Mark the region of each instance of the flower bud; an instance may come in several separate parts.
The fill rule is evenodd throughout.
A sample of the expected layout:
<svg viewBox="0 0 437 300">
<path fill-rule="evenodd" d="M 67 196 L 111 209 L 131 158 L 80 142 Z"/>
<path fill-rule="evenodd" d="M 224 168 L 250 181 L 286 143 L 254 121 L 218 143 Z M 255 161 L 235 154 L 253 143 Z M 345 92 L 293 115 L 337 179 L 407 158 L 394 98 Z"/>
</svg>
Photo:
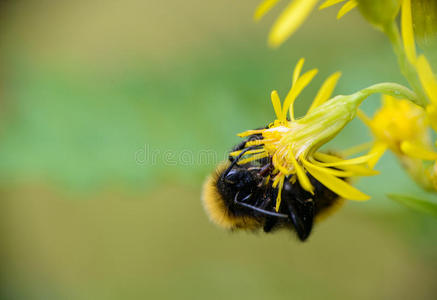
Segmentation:
<svg viewBox="0 0 437 300">
<path fill-rule="evenodd" d="M 383 28 L 392 22 L 396 17 L 398 13 L 400 8 L 401 0 L 358 0 L 358 7 L 362 15 L 365 17 L 367 21 L 379 28 Z"/>
</svg>

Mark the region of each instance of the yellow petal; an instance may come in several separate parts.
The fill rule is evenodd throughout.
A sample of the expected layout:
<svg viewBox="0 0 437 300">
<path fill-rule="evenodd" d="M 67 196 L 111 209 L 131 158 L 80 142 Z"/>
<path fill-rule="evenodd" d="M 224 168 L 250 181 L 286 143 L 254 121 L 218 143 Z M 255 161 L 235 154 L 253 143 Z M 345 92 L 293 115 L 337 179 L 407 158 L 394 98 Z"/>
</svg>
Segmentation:
<svg viewBox="0 0 437 300">
<path fill-rule="evenodd" d="M 350 165 L 366 163 L 370 160 L 374 158 L 376 155 L 376 153 L 372 153 L 367 155 L 359 156 L 360 157 L 345 160 L 341 159 L 335 162 L 330 162 L 320 163 L 320 165 L 322 165 L 326 167 L 335 167 L 339 166 Z"/>
<path fill-rule="evenodd" d="M 255 11 L 254 16 L 254 20 L 257 21 L 258 21 L 274 7 L 279 1 L 280 0 L 266 0 L 261 3 L 258 6 Z"/>
<path fill-rule="evenodd" d="M 378 142 L 377 141 L 369 152 L 369 154 L 374 155 L 373 158 L 368 161 L 368 164 L 370 168 L 373 168 L 385 152 L 386 151 L 388 147 L 385 143 Z"/>
<path fill-rule="evenodd" d="M 301 76 L 292 87 L 286 97 L 283 104 L 282 113 L 282 114 L 281 118 L 286 119 L 286 115 L 288 110 L 289 111 L 291 120 L 294 120 L 294 106 L 293 104 L 297 97 L 301 92 L 311 81 L 317 73 L 319 71 L 316 69 L 312 69 Z"/>
<path fill-rule="evenodd" d="M 301 58 L 296 65 L 295 69 L 294 69 L 292 81 L 292 87 L 295 84 L 299 77 L 305 60 L 304 58 Z"/>
<path fill-rule="evenodd" d="M 371 128 L 372 126 L 372 119 L 367 116 L 362 110 L 358 109 L 357 111 L 357 115 L 359 119 L 369 127 Z"/>
<path fill-rule="evenodd" d="M 342 166 L 336 167 L 343 170 L 348 171 L 353 173 L 353 176 L 372 176 L 380 174 L 380 172 L 372 169 L 363 165 L 344 165 L 346 166 Z"/>
<path fill-rule="evenodd" d="M 368 200 L 370 197 L 357 189 L 346 182 L 328 173 L 321 171 L 317 169 L 310 163 L 304 160 L 304 164 L 309 173 L 315 178 L 319 181 L 325 186 L 340 196 L 346 199 L 363 201 L 364 200 Z"/>
<path fill-rule="evenodd" d="M 382 98 L 383 106 L 386 107 L 393 107 L 400 101 L 389 95 L 384 94 L 383 96 L 382 94 Z"/>
<path fill-rule="evenodd" d="M 348 157 L 356 154 L 367 150 L 371 148 L 373 146 L 373 142 L 368 142 L 354 146 L 351 147 L 341 151 L 339 154 L 344 157 Z"/>
<path fill-rule="evenodd" d="M 330 98 L 333 91 L 341 75 L 341 72 L 336 72 L 327 78 L 322 85 L 308 111 L 309 112 L 323 103 Z"/>
<path fill-rule="evenodd" d="M 274 139 L 262 139 L 260 140 L 255 140 L 246 142 L 245 146 L 247 147 L 254 146 L 263 145 L 261 144 L 269 143 L 274 141 Z"/>
<path fill-rule="evenodd" d="M 278 160 L 278 156 L 276 153 L 274 156 L 273 154 L 272 160 L 273 166 L 277 169 L 283 174 L 289 176 L 287 175 L 291 174 L 291 170 L 289 170 L 281 165 L 281 164 Z"/>
<path fill-rule="evenodd" d="M 319 6 L 319 10 L 321 10 L 334 5 L 338 3 L 344 2 L 346 0 L 328 0 L 324 2 Z"/>
<path fill-rule="evenodd" d="M 297 162 L 293 154 L 289 156 L 290 157 L 295 168 L 296 172 L 299 182 L 303 189 L 304 189 L 312 194 L 314 194 L 314 188 L 311 183 L 309 179 L 301 165 Z"/>
<path fill-rule="evenodd" d="M 241 165 L 251 162 L 255 160 L 258 160 L 264 158 L 268 156 L 268 153 L 266 152 L 264 153 L 256 154 L 248 158 L 243 159 L 239 160 L 238 164 Z"/>
<path fill-rule="evenodd" d="M 437 133 L 437 103 L 435 104 L 431 104 L 426 107 L 426 110 L 429 121 L 430 119 L 431 126 Z"/>
<path fill-rule="evenodd" d="M 358 2 L 355 0 L 350 0 L 342 6 L 337 15 L 337 19 L 339 19 L 343 17 L 343 16 L 354 8 L 358 5 Z"/>
<path fill-rule="evenodd" d="M 437 160 L 437 153 L 431 151 L 427 149 L 421 145 L 407 141 L 404 141 L 401 145 L 401 150 L 406 154 L 409 156 L 416 158 L 427 160 Z"/>
<path fill-rule="evenodd" d="M 401 22 L 402 36 L 405 52 L 408 60 L 411 64 L 415 64 L 416 58 L 416 52 L 414 36 L 412 20 L 411 7 L 411 0 L 403 0 L 402 3 Z"/>
<path fill-rule="evenodd" d="M 282 111 L 280 99 L 278 94 L 276 90 L 275 90 L 271 92 L 271 99 L 276 116 L 277 119 L 280 120 L 281 120 L 282 115 Z"/>
<path fill-rule="evenodd" d="M 272 184 L 272 187 L 275 188 L 276 188 L 279 183 L 280 180 L 282 175 L 278 176 L 276 176 Z"/>
<path fill-rule="evenodd" d="M 318 0 L 294 0 L 289 4 L 276 21 L 273 26 L 270 33 L 269 38 L 269 44 L 273 47 L 277 47 L 285 41 L 288 37 L 292 35 L 305 20 L 313 9 L 316 4 L 317 4 Z"/>
<path fill-rule="evenodd" d="M 244 155 L 255 154 L 260 153 L 266 151 L 263 149 L 253 149 L 255 150 L 250 150 L 245 152 Z M 237 156 L 244 150 L 237 150 L 239 151 L 234 151 L 229 154 L 231 156 Z"/>
<path fill-rule="evenodd" d="M 344 171 L 342 170 L 325 167 L 313 162 L 309 162 L 312 164 L 312 167 L 322 172 L 324 172 L 332 175 L 338 177 L 351 177 L 355 175 L 352 172 L 348 171 Z"/>
<path fill-rule="evenodd" d="M 437 106 L 437 80 L 435 76 L 432 71 L 431 67 L 425 56 L 421 55 L 420 55 L 417 60 L 417 64 L 416 66 L 420 81 L 432 103 L 436 104 Z"/>
<path fill-rule="evenodd" d="M 279 188 L 277 197 L 276 202 L 276 212 L 278 212 L 280 207 L 281 199 L 281 195 L 283 187 L 283 184 L 285 176 L 280 176 L 279 184 Z"/>
<path fill-rule="evenodd" d="M 258 129 L 256 130 L 248 130 L 244 132 L 237 134 L 237 136 L 242 137 L 244 137 L 256 134 L 261 134 L 263 133 L 265 129 Z"/>
<path fill-rule="evenodd" d="M 379 172 L 375 170 L 369 168 L 363 165 L 341 165 L 336 167 L 336 168 L 341 169 L 347 171 L 353 172 L 354 176 L 370 176 L 379 174 Z M 315 152 L 317 153 L 314 153 L 314 158 L 322 162 L 329 163 L 333 163 L 341 161 L 343 161 L 341 158 L 324 153 L 319 152 Z M 315 164 L 319 164 L 321 163 L 315 160 L 310 162 Z"/>
</svg>

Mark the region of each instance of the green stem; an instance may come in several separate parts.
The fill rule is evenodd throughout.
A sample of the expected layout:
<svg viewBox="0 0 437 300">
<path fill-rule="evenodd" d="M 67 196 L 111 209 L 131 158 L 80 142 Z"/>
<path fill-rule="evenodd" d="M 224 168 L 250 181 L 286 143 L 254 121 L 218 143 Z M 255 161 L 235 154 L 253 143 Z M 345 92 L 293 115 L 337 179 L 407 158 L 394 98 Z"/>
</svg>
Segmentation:
<svg viewBox="0 0 437 300">
<path fill-rule="evenodd" d="M 413 66 L 408 61 L 403 47 L 401 38 L 399 30 L 397 24 L 393 22 L 383 28 L 391 43 L 395 53 L 397 57 L 399 67 L 402 73 L 406 79 L 417 95 L 415 103 L 420 106 L 425 107 L 428 102 L 426 97 L 421 86 L 417 73 Z"/>
<path fill-rule="evenodd" d="M 358 107 L 361 103 L 363 101 L 368 97 L 373 94 L 377 94 L 378 93 L 392 96 L 397 98 L 406 99 L 410 100 L 410 101 L 419 105 L 419 100 L 416 94 L 412 91 L 406 87 L 396 83 L 386 82 L 383 83 L 379 83 L 368 87 L 348 96 L 336 96 L 340 98 L 346 97 L 348 102 L 353 103 Z"/>
<path fill-rule="evenodd" d="M 420 101 L 418 97 L 414 92 L 402 85 L 395 83 L 387 82 L 379 83 L 368 87 L 360 91 L 366 95 L 366 97 L 372 94 L 379 93 L 389 95 L 398 98 L 407 99 L 417 104 L 418 105 L 422 106 Z"/>
</svg>

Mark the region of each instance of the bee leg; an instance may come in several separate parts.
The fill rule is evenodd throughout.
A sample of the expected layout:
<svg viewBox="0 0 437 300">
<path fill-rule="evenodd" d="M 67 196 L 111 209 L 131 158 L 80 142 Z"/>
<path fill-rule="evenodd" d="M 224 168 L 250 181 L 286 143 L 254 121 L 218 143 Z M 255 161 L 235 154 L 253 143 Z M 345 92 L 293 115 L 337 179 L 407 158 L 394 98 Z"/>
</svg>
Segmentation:
<svg viewBox="0 0 437 300">
<path fill-rule="evenodd" d="M 252 194 L 250 194 L 248 195 L 239 201 L 244 202 L 245 202 L 252 197 Z M 238 197 L 238 193 L 240 192 L 237 192 L 236 199 Z"/>
<path fill-rule="evenodd" d="M 234 199 L 234 203 L 244 207 L 249 208 L 262 214 L 263 214 L 280 218 L 287 218 L 289 217 L 285 214 L 268 211 L 254 206 L 237 200 L 239 192 L 238 194 L 238 191 Z M 246 199 L 246 198 L 248 197 L 243 198 Z"/>
<path fill-rule="evenodd" d="M 232 169 L 246 152 L 255 148 L 257 146 L 253 146 L 251 147 L 245 148 L 232 162 L 229 167 L 225 170 L 221 176 L 224 178 L 225 178 Z"/>
<path fill-rule="evenodd" d="M 265 233 L 272 232 L 270 231 L 274 228 L 278 221 L 278 219 L 274 217 L 270 217 L 270 216 L 266 218 L 266 221 L 264 225 L 263 230 Z"/>
<path fill-rule="evenodd" d="M 271 168 L 272 164 L 270 161 L 269 163 L 264 166 L 259 172 L 260 177 L 261 176 L 264 176 L 269 170 Z"/>
</svg>

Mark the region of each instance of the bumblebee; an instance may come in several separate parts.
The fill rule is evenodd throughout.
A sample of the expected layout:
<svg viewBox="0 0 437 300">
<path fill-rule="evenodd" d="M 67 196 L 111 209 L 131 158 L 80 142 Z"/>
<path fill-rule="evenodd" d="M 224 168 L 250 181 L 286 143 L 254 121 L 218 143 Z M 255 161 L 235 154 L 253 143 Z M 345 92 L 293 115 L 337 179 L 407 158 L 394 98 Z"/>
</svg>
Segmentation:
<svg viewBox="0 0 437 300">
<path fill-rule="evenodd" d="M 341 205 L 344 201 L 339 196 L 324 186 L 309 174 L 307 174 L 314 188 L 314 195 L 303 189 L 295 178 L 286 176 L 281 193 L 281 204 L 278 211 L 275 208 L 278 189 L 273 187 L 270 177 L 273 170 L 272 163 L 269 157 L 243 164 L 239 164 L 240 159 L 247 151 L 254 150 L 254 146 L 245 148 L 246 142 L 251 140 L 262 139 L 261 135 L 253 135 L 235 147 L 232 151 L 242 150 L 236 158 L 230 156 L 226 162 L 220 164 L 212 175 L 207 178 L 203 188 L 203 204 L 212 222 L 226 229 L 233 230 L 250 230 L 255 231 L 262 230 L 267 233 L 283 228 L 295 232 L 300 241 L 305 241 L 309 236 L 312 230 L 314 221 L 321 218 Z"/>
</svg>

